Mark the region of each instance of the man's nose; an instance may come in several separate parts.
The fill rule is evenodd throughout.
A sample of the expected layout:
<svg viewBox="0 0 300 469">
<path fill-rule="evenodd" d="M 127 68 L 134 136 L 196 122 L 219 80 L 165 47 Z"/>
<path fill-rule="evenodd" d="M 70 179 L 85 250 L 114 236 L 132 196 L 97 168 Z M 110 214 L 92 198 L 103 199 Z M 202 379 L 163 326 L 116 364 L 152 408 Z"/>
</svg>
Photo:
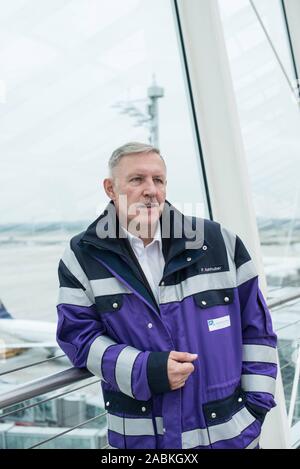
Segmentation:
<svg viewBox="0 0 300 469">
<path fill-rule="evenodd" d="M 155 196 L 157 192 L 157 189 L 155 184 L 153 180 L 151 179 L 145 181 L 144 194 L 144 195 L 151 196 Z"/>
</svg>

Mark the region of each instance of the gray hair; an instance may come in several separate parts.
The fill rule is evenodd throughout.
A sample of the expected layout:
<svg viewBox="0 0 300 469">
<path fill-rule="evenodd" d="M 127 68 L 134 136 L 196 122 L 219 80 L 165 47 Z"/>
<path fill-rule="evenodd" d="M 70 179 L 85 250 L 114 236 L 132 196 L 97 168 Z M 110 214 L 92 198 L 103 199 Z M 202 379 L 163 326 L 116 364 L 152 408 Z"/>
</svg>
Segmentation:
<svg viewBox="0 0 300 469">
<path fill-rule="evenodd" d="M 130 142 L 121 146 L 114 151 L 111 156 L 109 160 L 108 164 L 110 175 L 112 175 L 113 170 L 119 163 L 121 159 L 125 156 L 133 154 L 144 153 L 149 153 L 153 152 L 158 154 L 163 161 L 163 158 L 160 153 L 159 149 L 149 144 L 142 143 L 136 142 Z"/>
</svg>

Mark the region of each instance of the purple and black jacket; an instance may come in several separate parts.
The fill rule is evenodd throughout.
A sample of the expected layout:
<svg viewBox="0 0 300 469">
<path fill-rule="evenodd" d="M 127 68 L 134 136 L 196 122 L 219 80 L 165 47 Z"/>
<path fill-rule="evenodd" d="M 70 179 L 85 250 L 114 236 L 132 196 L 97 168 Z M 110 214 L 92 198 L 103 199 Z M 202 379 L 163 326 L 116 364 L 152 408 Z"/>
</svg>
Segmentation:
<svg viewBox="0 0 300 469">
<path fill-rule="evenodd" d="M 97 228 L 106 211 L 82 233 L 72 238 L 59 264 L 60 288 L 58 306 L 57 342 L 76 368 L 86 367 L 95 375 L 100 377 L 105 405 L 108 412 L 108 436 L 110 446 L 115 448 L 176 449 L 258 448 L 262 422 L 268 410 L 275 406 L 274 398 L 277 367 L 276 336 L 273 330 L 270 314 L 258 285 L 258 278 L 253 262 L 240 238 L 215 222 L 204 219 L 204 239 L 198 249 L 187 249 L 185 234 L 179 238 L 174 236 L 173 206 L 166 201 L 164 211 L 170 211 L 170 237 L 162 240 L 165 267 L 159 288 L 159 305 L 154 296 L 127 240 L 114 237 L 100 238 Z M 167 373 L 167 361 L 170 350 L 197 353 L 199 357 L 193 362 L 195 369 L 182 389 L 170 391 Z M 177 213 L 187 224 L 196 221 Z"/>
</svg>

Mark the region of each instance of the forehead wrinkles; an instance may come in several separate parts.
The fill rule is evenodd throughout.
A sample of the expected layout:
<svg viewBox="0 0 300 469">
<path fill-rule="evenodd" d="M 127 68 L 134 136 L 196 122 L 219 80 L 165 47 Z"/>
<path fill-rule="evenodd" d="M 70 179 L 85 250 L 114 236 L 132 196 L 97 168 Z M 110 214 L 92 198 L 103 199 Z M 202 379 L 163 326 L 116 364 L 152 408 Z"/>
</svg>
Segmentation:
<svg viewBox="0 0 300 469">
<path fill-rule="evenodd" d="M 149 166 L 155 167 L 157 171 L 161 172 L 166 170 L 165 164 L 161 157 L 157 154 L 149 153 L 151 154 L 141 155 L 137 154 L 127 155 L 122 158 L 119 163 L 116 167 L 117 168 L 118 166 L 125 169 L 129 171 L 138 171 L 143 172 L 149 170 Z"/>
<path fill-rule="evenodd" d="M 164 179 L 166 178 L 166 172 L 161 168 L 154 168 L 153 170 L 138 168 L 131 168 L 133 169 L 125 168 L 120 168 L 118 169 L 120 170 L 115 172 L 114 177 L 115 181 L 127 181 L 131 178 L 136 176 L 148 178 L 146 177 L 160 177 Z"/>
<path fill-rule="evenodd" d="M 163 160 L 159 157 L 153 161 L 153 157 L 147 155 L 142 161 L 137 159 L 133 154 L 129 156 L 124 156 L 120 161 L 118 165 L 114 168 L 112 176 L 115 184 L 119 186 L 127 183 L 130 177 L 139 175 L 140 176 L 152 176 L 150 177 L 159 176 L 163 177 L 166 181 L 166 166 Z"/>
</svg>

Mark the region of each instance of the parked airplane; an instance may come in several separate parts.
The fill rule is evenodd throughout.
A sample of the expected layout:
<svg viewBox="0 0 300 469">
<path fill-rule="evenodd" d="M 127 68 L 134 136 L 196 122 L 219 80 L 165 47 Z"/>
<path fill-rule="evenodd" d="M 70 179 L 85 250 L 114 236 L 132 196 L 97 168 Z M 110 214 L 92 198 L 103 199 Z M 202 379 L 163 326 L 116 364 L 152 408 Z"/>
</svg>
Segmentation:
<svg viewBox="0 0 300 469">
<path fill-rule="evenodd" d="M 56 340 L 56 324 L 53 322 L 30 320 L 24 320 L 14 319 L 0 300 L 0 351 L 11 349 L 46 348 L 51 354 L 56 355 L 58 347 Z"/>
</svg>

